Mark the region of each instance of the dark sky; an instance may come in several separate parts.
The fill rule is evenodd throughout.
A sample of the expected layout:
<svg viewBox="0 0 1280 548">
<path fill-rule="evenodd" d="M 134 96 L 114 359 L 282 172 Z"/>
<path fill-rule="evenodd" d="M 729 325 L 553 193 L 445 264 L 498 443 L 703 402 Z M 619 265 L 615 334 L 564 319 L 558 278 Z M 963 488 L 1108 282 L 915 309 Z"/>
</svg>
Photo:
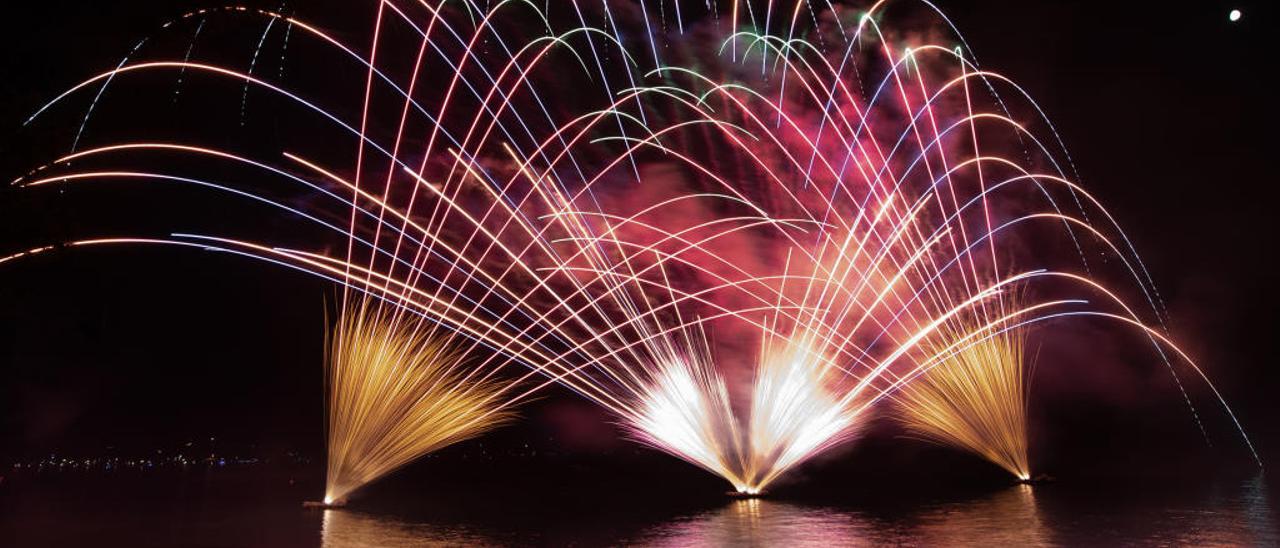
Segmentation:
<svg viewBox="0 0 1280 548">
<path fill-rule="evenodd" d="M 1280 426 L 1275 425 L 1280 385 L 1273 345 L 1277 332 L 1274 156 L 1277 119 L 1273 88 L 1264 85 L 1275 65 L 1271 38 L 1280 28 L 1268 3 L 1171 2 L 963 1 L 939 3 L 965 34 L 984 66 L 1001 71 L 1028 89 L 1059 128 L 1085 180 L 1122 221 L 1150 268 L 1173 316 L 1172 330 L 1208 370 L 1267 454 L 1280 457 Z M 60 254 L 0 268 L 0 456 L 62 448 L 90 451 L 102 445 L 163 443 L 208 434 L 273 446 L 318 447 L 321 437 L 321 366 L 325 302 L 334 293 L 310 277 L 265 267 L 247 268 L 241 259 L 196 252 L 119 248 Z M 131 45 L 193 1 L 88 2 L 46 0 L 1 17 L 0 135 L 4 144 L 1 179 L 10 180 L 64 144 L 68 135 L 19 131 L 20 123 L 39 105 L 88 75 L 114 66 Z M 163 199 L 204 199 L 180 193 L 95 212 L 92 193 L 75 200 L 5 191 L 0 191 L 0 254 L 40 241 L 97 228 L 186 220 L 150 208 Z M 1070 427 L 1050 447 L 1080 443 L 1113 444 L 1118 427 L 1102 425 L 1127 411 L 1089 400 L 1040 412 Z M 1200 438 L 1175 392 L 1165 392 L 1139 412 L 1166 414 L 1178 448 L 1194 446 Z M 370 14 L 354 10 L 333 28 L 358 37 Z M 296 10 L 312 21 L 342 10 L 310 2 Z M 193 215 L 217 224 L 223 202 L 203 202 Z M 529 413 L 535 422 L 556 413 L 546 400 Z M 544 425 L 517 427 L 507 438 L 542 433 Z M 260 219 L 239 219 L 266 230 L 276 226 L 267 214 Z M 1219 445 L 1239 445 L 1227 432 L 1217 432 Z M 1239 23 L 1226 19 L 1232 7 L 1244 11 Z"/>
</svg>

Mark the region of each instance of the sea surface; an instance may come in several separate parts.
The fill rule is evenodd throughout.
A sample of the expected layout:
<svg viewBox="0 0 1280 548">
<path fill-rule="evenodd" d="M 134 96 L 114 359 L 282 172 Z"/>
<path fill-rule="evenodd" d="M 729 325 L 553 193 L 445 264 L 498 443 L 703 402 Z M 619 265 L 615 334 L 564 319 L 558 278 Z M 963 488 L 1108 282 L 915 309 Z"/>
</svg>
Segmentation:
<svg viewBox="0 0 1280 548">
<path fill-rule="evenodd" d="M 452 545 L 649 546 L 827 546 L 900 545 L 945 546 L 1280 545 L 1273 489 L 1263 476 L 1176 481 L 1092 482 L 1059 481 L 1040 485 L 1000 485 L 985 489 L 905 496 L 860 496 L 844 502 L 790 495 L 741 500 L 715 493 L 690 502 L 678 486 L 671 486 L 669 501 L 621 496 L 612 488 L 578 486 L 569 494 L 505 493 L 500 489 L 478 493 L 450 490 L 377 491 L 341 510 L 304 510 L 299 503 L 306 488 L 291 480 L 278 490 L 252 472 L 104 478 L 68 474 L 15 481 L 0 487 L 0 546 L 263 546 L 379 547 Z"/>
</svg>

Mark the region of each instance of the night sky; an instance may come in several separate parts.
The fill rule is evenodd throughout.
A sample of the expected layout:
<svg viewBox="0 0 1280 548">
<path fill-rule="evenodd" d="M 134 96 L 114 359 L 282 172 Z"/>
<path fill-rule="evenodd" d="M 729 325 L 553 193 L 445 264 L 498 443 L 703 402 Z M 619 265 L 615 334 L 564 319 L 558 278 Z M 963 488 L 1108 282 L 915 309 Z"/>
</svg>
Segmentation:
<svg viewBox="0 0 1280 548">
<path fill-rule="evenodd" d="M 1269 6 L 1205 1 L 1170 7 L 1170 2 L 968 1 L 939 3 L 966 36 L 983 66 L 1002 72 L 1029 90 L 1059 129 L 1087 186 L 1119 217 L 1151 271 L 1171 313 L 1174 336 L 1208 371 L 1262 451 L 1264 461 L 1280 462 L 1279 375 L 1273 348 L 1278 332 L 1275 151 L 1276 105 L 1270 79 L 1276 11 Z M 307 276 L 230 257 L 193 251 L 115 247 L 65 252 L 0 266 L 0 458 L 24 458 L 52 451 L 92 454 L 108 446 L 142 449 L 210 436 L 271 451 L 298 449 L 318 456 L 323 443 L 322 364 L 326 310 L 331 311 L 335 292 L 329 285 Z M 1208 449 L 1162 365 L 1149 355 L 1145 361 L 1104 359 L 1108 367 L 1131 366 L 1125 374 L 1106 375 L 1083 364 L 1081 376 L 1045 373 L 1033 387 L 1033 461 L 1068 467 L 1067 460 L 1136 459 L 1157 450 L 1177 461 L 1183 457 L 1247 467 L 1246 454 L 1219 412 L 1202 403 L 1215 449 Z M 75 124 L 51 124 L 42 131 L 19 130 L 28 114 L 72 84 L 115 65 L 132 44 L 195 1 L 80 2 L 45 0 L 0 17 L 7 47 L 0 51 L 0 179 L 9 180 L 64 150 Z M 269 232 L 291 226 L 263 210 L 228 219 L 237 202 L 196 192 L 59 192 L 26 193 L 0 189 L 0 255 L 69 237 L 138 228 L 164 230 L 190 223 Z M 608 423 L 583 402 L 555 390 L 522 411 L 527 420 L 486 439 L 502 448 L 531 442 L 585 453 L 624 450 Z M 344 10 L 341 2 L 307 2 L 292 8 L 305 18 L 334 23 L 330 29 L 359 44 L 372 16 L 366 3 Z M 893 460 L 920 448 L 889 435 L 850 458 Z M 271 140 L 271 125 L 250 113 L 254 139 Z M 165 199 L 185 205 L 177 214 L 153 209 Z M 1227 21 L 1232 8 L 1243 10 L 1240 22 Z"/>
</svg>

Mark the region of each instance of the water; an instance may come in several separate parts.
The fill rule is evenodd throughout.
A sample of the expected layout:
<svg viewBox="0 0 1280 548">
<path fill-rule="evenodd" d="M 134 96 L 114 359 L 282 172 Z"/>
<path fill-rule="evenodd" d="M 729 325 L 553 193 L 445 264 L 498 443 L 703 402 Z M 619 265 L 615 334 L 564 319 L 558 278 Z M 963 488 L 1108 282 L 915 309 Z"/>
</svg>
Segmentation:
<svg viewBox="0 0 1280 548">
<path fill-rule="evenodd" d="M 922 498 L 874 495 L 847 502 L 806 501 L 801 497 L 753 499 L 710 498 L 668 509 L 653 501 L 593 496 L 590 489 L 577 488 L 571 498 L 551 494 L 541 503 L 539 495 L 449 494 L 419 492 L 413 501 L 390 501 L 386 492 L 342 510 L 313 511 L 299 508 L 299 493 L 287 488 L 265 495 L 254 478 L 151 479 L 146 481 L 77 479 L 39 480 L 0 493 L 0 546 L 268 546 L 379 547 L 453 545 L 844 546 L 898 544 L 934 546 L 1280 545 L 1271 492 L 1263 476 L 1243 479 L 1113 484 L 1061 482 L 1034 486 L 1009 486 L 976 493 L 954 493 Z"/>
<path fill-rule="evenodd" d="M 716 545 L 802 546 L 845 546 L 903 544 L 931 546 L 1038 546 L 1057 545 L 1094 546 L 1120 544 L 1215 545 L 1272 545 L 1278 540 L 1272 514 L 1259 485 L 1243 485 L 1228 498 L 1208 497 L 1193 505 L 1118 508 L 1103 501 L 1089 509 L 1058 498 L 1052 488 L 1016 486 L 980 498 L 926 505 L 896 517 L 881 517 L 865 511 L 762 500 L 735 501 L 720 509 L 657 526 L 634 540 L 639 544 L 662 546 Z"/>
</svg>

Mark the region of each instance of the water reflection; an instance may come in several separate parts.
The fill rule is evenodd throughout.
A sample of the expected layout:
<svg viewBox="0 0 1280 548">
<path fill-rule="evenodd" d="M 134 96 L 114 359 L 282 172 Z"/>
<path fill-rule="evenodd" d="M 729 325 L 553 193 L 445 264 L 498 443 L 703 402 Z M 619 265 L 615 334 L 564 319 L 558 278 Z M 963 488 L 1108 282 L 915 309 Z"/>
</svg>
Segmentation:
<svg viewBox="0 0 1280 548">
<path fill-rule="evenodd" d="M 619 517 L 586 521 L 570 519 L 556 532 L 549 531 L 553 524 L 539 521 L 536 531 L 523 524 L 499 534 L 501 519 L 483 526 L 463 519 L 463 525 L 450 525 L 350 511 L 325 511 L 321 527 L 323 547 L 477 545 L 496 545 L 539 538 L 554 544 L 617 544 L 651 546 L 847 546 L 902 544 L 929 546 L 1031 546 L 1145 544 L 1168 545 L 1275 545 L 1280 542 L 1268 486 L 1260 475 L 1242 483 L 1230 482 L 1169 490 L 1122 486 L 1099 491 L 1097 487 L 1072 485 L 1016 486 L 979 497 L 956 499 L 890 511 L 871 503 L 848 507 L 801 504 L 770 499 L 738 499 L 717 508 L 646 525 Z"/>
<path fill-rule="evenodd" d="M 845 546 L 874 545 L 907 541 L 924 545 L 973 545 L 983 543 L 1002 545 L 1033 546 L 1049 544 L 1051 536 L 1045 527 L 1036 504 L 1034 489 L 1029 486 L 1018 486 L 984 498 L 929 506 L 908 516 L 894 518 L 876 517 L 865 511 L 807 506 L 766 499 L 737 500 L 720 509 L 657 527 L 639 539 L 639 543 L 655 546 Z"/>
<path fill-rule="evenodd" d="M 1224 486 L 1214 489 L 1203 504 L 1187 505 L 1170 509 L 1160 519 L 1165 523 L 1148 538 L 1155 541 L 1177 545 L 1216 546 L 1275 545 L 1280 542 L 1263 477 L 1259 475 L 1237 485 Z"/>
<path fill-rule="evenodd" d="M 884 531 L 877 532 L 869 520 L 854 512 L 837 511 L 825 508 L 813 508 L 765 499 L 742 499 L 733 501 L 721 509 L 683 519 L 657 527 L 639 539 L 639 544 L 654 546 L 838 546 L 874 542 Z"/>
<path fill-rule="evenodd" d="M 989 543 L 999 546 L 1041 546 L 1051 544 L 1052 536 L 1045 526 L 1036 503 L 1035 488 L 1029 485 L 1019 485 L 976 500 L 954 502 L 927 508 L 911 520 L 919 524 L 909 533 L 923 545 L 951 546 Z"/>
<path fill-rule="evenodd" d="M 450 527 L 402 521 L 396 518 L 345 510 L 324 510 L 321 526 L 321 547 L 326 548 L 382 548 L 432 546 L 492 546 L 501 544 L 495 540 L 461 527 Z"/>
<path fill-rule="evenodd" d="M 1243 521 L 1248 530 L 1253 537 L 1253 542 L 1260 544 L 1280 544 L 1280 535 L 1277 531 L 1275 515 L 1269 502 L 1268 489 L 1262 474 L 1258 474 L 1256 477 L 1244 483 L 1241 499 L 1243 507 Z"/>
</svg>

